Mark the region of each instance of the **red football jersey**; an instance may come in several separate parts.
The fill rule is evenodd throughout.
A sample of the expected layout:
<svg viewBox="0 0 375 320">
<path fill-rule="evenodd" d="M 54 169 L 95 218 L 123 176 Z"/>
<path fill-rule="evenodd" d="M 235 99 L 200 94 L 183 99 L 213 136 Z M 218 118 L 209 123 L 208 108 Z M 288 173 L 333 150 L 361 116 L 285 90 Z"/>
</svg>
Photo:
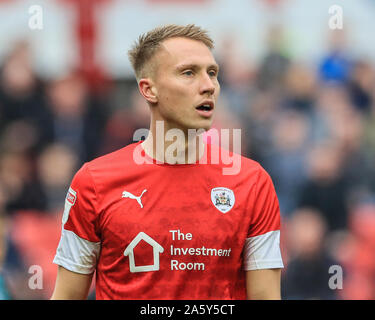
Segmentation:
<svg viewBox="0 0 375 320">
<path fill-rule="evenodd" d="M 283 264 L 280 252 L 280 217 L 278 201 L 271 179 L 264 169 L 256 162 L 238 155 L 241 167 L 237 175 L 223 175 L 223 168 L 230 166 L 221 162 L 214 164 L 210 163 L 210 155 L 221 150 L 207 144 L 205 150 L 209 163 L 179 164 L 175 165 L 154 163 L 136 164 L 133 158 L 137 147 L 143 148 L 138 142 L 87 163 L 76 173 L 66 197 L 62 232 L 54 263 L 74 272 L 89 274 L 96 271 L 96 299 L 246 299 L 245 270 L 282 268 Z"/>
</svg>

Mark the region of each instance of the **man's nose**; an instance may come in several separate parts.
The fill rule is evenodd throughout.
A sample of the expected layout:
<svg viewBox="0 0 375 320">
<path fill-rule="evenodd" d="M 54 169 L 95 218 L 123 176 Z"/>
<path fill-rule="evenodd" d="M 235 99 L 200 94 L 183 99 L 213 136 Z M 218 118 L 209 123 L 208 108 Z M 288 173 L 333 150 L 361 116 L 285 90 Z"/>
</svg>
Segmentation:
<svg viewBox="0 0 375 320">
<path fill-rule="evenodd" d="M 213 95 L 215 91 L 216 87 L 214 81 L 209 75 L 205 73 L 205 74 L 202 75 L 200 86 L 200 93 L 203 94 L 210 93 L 208 94 Z"/>
</svg>

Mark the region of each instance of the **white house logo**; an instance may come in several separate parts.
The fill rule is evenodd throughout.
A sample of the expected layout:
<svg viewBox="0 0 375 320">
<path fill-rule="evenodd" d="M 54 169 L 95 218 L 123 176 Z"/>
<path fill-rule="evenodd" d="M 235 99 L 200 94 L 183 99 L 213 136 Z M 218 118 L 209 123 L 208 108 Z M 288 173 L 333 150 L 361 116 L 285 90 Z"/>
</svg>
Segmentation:
<svg viewBox="0 0 375 320">
<path fill-rule="evenodd" d="M 127 247 L 124 252 L 124 256 L 129 256 L 129 262 L 130 272 L 139 272 L 158 271 L 160 267 L 159 258 L 160 253 L 164 252 L 164 248 L 153 239 L 149 236 L 143 232 L 140 232 L 130 243 Z M 142 240 L 143 240 L 150 245 L 153 249 L 153 260 L 154 264 L 152 265 L 136 266 L 134 256 L 134 249 L 138 244 Z"/>
<path fill-rule="evenodd" d="M 227 188 L 221 187 L 216 187 L 218 188 L 213 188 L 211 191 L 211 200 L 213 204 L 217 209 L 223 213 L 226 213 L 230 211 L 233 207 L 235 203 L 235 197 L 233 191 Z"/>
<path fill-rule="evenodd" d="M 127 191 L 123 191 L 122 196 L 122 198 L 128 198 L 133 199 L 137 201 L 141 208 L 143 208 L 143 205 L 141 201 L 141 198 L 143 195 L 147 190 L 148 189 L 144 189 L 140 196 L 136 196 L 131 193 Z"/>
</svg>

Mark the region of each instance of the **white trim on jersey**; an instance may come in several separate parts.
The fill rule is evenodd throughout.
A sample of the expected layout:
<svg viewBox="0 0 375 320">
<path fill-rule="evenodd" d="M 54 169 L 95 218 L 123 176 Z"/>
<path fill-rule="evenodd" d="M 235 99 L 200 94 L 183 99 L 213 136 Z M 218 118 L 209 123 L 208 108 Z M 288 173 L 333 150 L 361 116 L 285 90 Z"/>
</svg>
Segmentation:
<svg viewBox="0 0 375 320">
<path fill-rule="evenodd" d="M 94 272 L 99 255 L 101 243 L 99 242 L 93 242 L 83 239 L 78 236 L 73 232 L 69 230 L 62 229 L 62 233 L 61 237 L 53 263 L 61 266 L 71 271 L 83 274 L 90 274 Z"/>
<path fill-rule="evenodd" d="M 244 250 L 244 267 L 243 265 L 244 270 L 270 269 L 275 268 L 282 268 L 284 267 L 281 255 L 280 248 L 280 230 L 268 232 L 262 235 L 251 237 L 246 239 Z"/>
</svg>

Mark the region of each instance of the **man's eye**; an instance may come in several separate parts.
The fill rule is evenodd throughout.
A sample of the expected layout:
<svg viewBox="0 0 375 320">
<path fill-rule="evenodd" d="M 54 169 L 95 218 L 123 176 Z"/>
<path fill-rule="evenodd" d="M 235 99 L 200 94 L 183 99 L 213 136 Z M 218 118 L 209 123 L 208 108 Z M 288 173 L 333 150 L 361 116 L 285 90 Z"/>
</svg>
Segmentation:
<svg viewBox="0 0 375 320">
<path fill-rule="evenodd" d="M 216 77 L 217 76 L 217 72 L 214 70 L 212 70 L 207 73 L 212 77 Z"/>
<path fill-rule="evenodd" d="M 185 71 L 184 70 L 183 74 L 189 76 L 193 75 L 193 71 L 189 70 Z"/>
</svg>

